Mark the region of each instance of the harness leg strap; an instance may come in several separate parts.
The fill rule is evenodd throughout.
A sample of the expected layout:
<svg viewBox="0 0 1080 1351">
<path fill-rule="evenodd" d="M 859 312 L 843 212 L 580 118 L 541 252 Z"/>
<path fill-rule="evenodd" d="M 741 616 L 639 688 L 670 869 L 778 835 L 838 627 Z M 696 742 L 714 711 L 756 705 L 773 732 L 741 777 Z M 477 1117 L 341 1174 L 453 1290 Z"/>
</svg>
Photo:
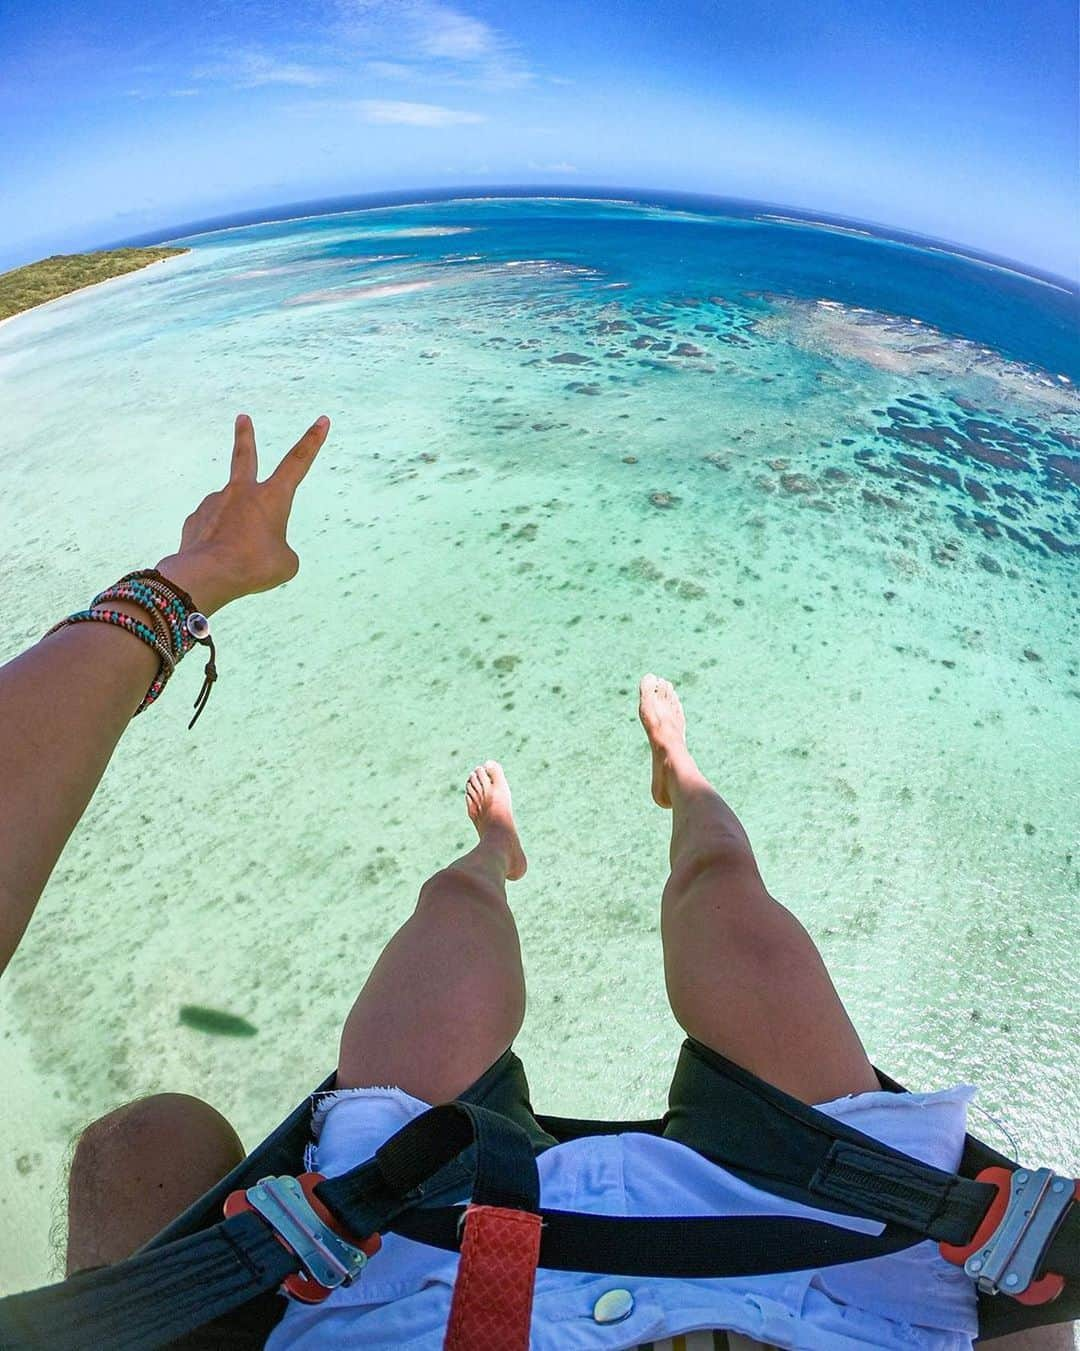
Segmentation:
<svg viewBox="0 0 1080 1351">
<path fill-rule="evenodd" d="M 528 1351 L 535 1276 L 539 1256 L 542 1222 L 535 1212 L 471 1204 L 464 1213 L 464 1231 L 458 1272 L 443 1351 Z"/>
</svg>

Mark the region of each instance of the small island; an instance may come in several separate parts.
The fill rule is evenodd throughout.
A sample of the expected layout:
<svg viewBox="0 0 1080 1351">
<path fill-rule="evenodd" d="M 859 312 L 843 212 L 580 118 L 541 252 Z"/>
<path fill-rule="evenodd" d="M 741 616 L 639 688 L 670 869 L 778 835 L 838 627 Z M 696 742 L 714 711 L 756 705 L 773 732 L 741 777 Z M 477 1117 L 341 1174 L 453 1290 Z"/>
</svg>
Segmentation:
<svg viewBox="0 0 1080 1351">
<path fill-rule="evenodd" d="M 186 248 L 155 246 L 120 248 L 67 255 L 58 255 L 0 274 L 0 321 L 71 293 L 158 262 L 191 251 Z"/>
</svg>

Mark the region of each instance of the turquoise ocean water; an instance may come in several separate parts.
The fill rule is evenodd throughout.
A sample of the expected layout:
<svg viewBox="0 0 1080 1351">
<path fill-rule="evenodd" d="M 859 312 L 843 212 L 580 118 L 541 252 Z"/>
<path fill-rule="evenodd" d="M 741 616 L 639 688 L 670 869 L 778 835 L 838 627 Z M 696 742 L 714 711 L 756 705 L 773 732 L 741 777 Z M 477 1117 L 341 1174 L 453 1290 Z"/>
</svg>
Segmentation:
<svg viewBox="0 0 1080 1351">
<path fill-rule="evenodd" d="M 634 712 L 637 677 L 650 668 L 675 679 L 689 713 L 691 747 L 747 825 L 769 886 L 811 929 L 876 1063 L 915 1088 L 978 1083 L 974 1128 L 1029 1161 L 1075 1166 L 1080 1150 L 1077 1002 L 1080 460 L 1076 293 L 1050 280 L 766 208 L 539 199 L 440 201 L 202 233 L 187 256 L 46 307 L 0 327 L 1 660 L 14 654 L 111 578 L 172 550 L 184 515 L 224 478 L 235 411 L 251 411 L 267 464 L 321 411 L 333 418 L 332 436 L 298 499 L 290 535 L 303 567 L 288 588 L 233 605 L 215 621 L 222 678 L 195 733 L 184 730 L 199 674 L 183 669 L 161 703 L 133 725 L 57 870 L 0 993 L 0 1116 L 0 1288 L 47 1278 L 70 1140 L 92 1117 L 134 1095 L 166 1087 L 209 1097 L 252 1144 L 332 1065 L 340 1022 L 380 947 L 409 912 L 421 880 L 470 841 L 460 788 L 476 760 L 496 755 L 509 772 L 531 869 L 512 893 L 531 989 L 521 1041 L 540 1110 L 629 1117 L 659 1110 L 679 1035 L 664 1000 L 657 921 L 668 822 L 648 798 L 648 755 Z M 244 1040 L 180 1023 L 190 1003 L 239 1015 L 258 1031 Z"/>
</svg>

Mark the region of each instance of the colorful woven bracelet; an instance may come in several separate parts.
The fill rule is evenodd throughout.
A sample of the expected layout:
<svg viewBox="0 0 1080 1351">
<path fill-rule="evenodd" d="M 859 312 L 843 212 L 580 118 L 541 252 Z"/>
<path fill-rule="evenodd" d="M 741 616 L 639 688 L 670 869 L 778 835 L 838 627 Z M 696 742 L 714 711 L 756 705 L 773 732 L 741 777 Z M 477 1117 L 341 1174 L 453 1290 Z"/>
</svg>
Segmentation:
<svg viewBox="0 0 1080 1351">
<path fill-rule="evenodd" d="M 197 642 L 208 648 L 209 656 L 204 669 L 204 681 L 194 704 L 194 714 L 188 726 L 190 731 L 203 711 L 218 675 L 216 664 L 216 652 L 208 620 L 198 609 L 188 593 L 155 568 L 125 575 L 112 591 L 127 587 L 135 588 L 135 595 L 149 594 L 158 611 L 177 627 L 174 642 L 174 655 L 177 662 Z"/>
<path fill-rule="evenodd" d="M 155 570 L 130 574 L 97 595 L 91 603 L 95 606 L 118 601 L 133 603 L 155 615 L 159 615 L 168 627 L 174 660 L 178 662 L 194 645 L 196 640 L 187 626 L 188 614 L 199 613 L 187 594 L 175 589 Z"/>
<path fill-rule="evenodd" d="M 122 628 L 148 645 L 159 658 L 159 669 L 134 715 L 135 717 L 156 700 L 164 688 L 175 667 L 171 653 L 155 629 L 123 612 L 113 610 L 92 608 L 72 614 L 49 630 L 46 637 L 65 627 L 84 622 L 100 622 Z"/>
<path fill-rule="evenodd" d="M 188 726 L 192 728 L 204 709 L 217 676 L 216 653 L 208 620 L 197 608 L 189 594 L 154 568 L 128 574 L 94 598 L 90 609 L 78 612 L 50 629 L 50 634 L 70 624 L 82 622 L 106 622 L 125 629 L 151 646 L 159 657 L 159 670 L 136 713 L 140 713 L 159 696 L 179 661 L 197 643 L 209 648 L 209 657 L 204 668 L 204 681 L 194 705 L 195 712 Z M 153 628 L 123 612 L 102 608 L 109 601 L 133 604 L 146 611 Z"/>
</svg>

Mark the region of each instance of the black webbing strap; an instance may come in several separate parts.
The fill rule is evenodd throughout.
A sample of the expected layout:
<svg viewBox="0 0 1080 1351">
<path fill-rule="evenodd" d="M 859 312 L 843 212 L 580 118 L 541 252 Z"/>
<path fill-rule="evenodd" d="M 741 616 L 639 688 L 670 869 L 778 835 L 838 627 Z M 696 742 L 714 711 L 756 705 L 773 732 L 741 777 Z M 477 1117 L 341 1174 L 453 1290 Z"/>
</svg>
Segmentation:
<svg viewBox="0 0 1080 1351">
<path fill-rule="evenodd" d="M 728 1146 L 722 1154 L 702 1140 L 689 1146 L 763 1190 L 824 1210 L 872 1218 L 921 1230 L 920 1237 L 949 1242 L 965 1242 L 977 1228 L 995 1195 L 994 1187 L 941 1170 L 904 1155 L 799 1103 L 800 1112 L 784 1120 L 785 1149 L 770 1138 L 762 1153 L 770 1160 L 767 1170 L 756 1157 L 752 1168 Z M 665 1120 L 591 1122 L 584 1119 L 537 1116 L 541 1128 L 561 1142 L 592 1136 L 632 1132 L 659 1135 L 687 1144 L 686 1137 L 665 1129 Z M 712 1134 L 723 1137 L 723 1124 L 711 1121 Z M 820 1117 L 829 1129 L 823 1130 L 810 1117 Z"/>
<path fill-rule="evenodd" d="M 46 1347 L 60 1351 L 144 1351 L 164 1345 L 272 1289 L 301 1265 L 259 1216 L 249 1212 L 113 1265 L 83 1272 L 62 1283 L 0 1300 L 0 1348 L 7 1351 Z M 383 1145 L 373 1159 L 345 1175 L 319 1184 L 318 1195 L 361 1238 L 386 1227 L 389 1219 L 417 1202 L 426 1180 L 476 1140 L 477 1156 L 474 1200 L 484 1204 L 536 1210 L 539 1203 L 539 1179 L 531 1143 L 523 1129 L 498 1113 L 471 1104 L 454 1103 L 428 1110 Z"/>
<path fill-rule="evenodd" d="M 771 1194 L 823 1209 L 866 1217 L 919 1230 L 922 1236 L 959 1245 L 969 1240 L 996 1196 L 994 1187 L 927 1165 L 794 1098 L 690 1038 L 680 1052 L 671 1091 L 671 1107 L 665 1119 L 664 1134 Z M 899 1092 L 899 1086 L 878 1072 L 884 1087 Z"/>
<path fill-rule="evenodd" d="M 694 1276 L 718 1277 L 804 1269 L 882 1256 L 923 1240 L 923 1230 L 893 1224 L 881 1236 L 869 1236 L 817 1221 L 764 1217 L 691 1218 L 609 1217 L 542 1210 L 541 1267 L 615 1275 Z M 421 1208 L 424 1182 L 476 1139 L 475 1181 L 471 1193 L 473 1203 L 539 1210 L 539 1184 L 533 1149 L 525 1132 L 501 1115 L 461 1102 L 431 1109 L 388 1140 L 368 1163 L 320 1184 L 315 1193 L 355 1234 L 389 1230 L 443 1249 L 459 1250 L 462 1209 L 454 1206 Z"/>
<path fill-rule="evenodd" d="M 384 1143 L 369 1162 L 319 1184 L 315 1193 L 353 1233 L 363 1237 L 386 1228 L 423 1198 L 424 1183 L 476 1141 L 475 1176 L 471 1191 L 473 1203 L 533 1211 L 539 1208 L 540 1184 L 533 1149 L 525 1130 L 501 1114 L 470 1103 L 456 1102 L 429 1109 Z"/>
<path fill-rule="evenodd" d="M 923 1235 L 890 1226 L 878 1237 L 811 1220 L 767 1217 L 613 1217 L 541 1209 L 542 1230 L 539 1266 L 546 1269 L 567 1270 L 615 1276 L 641 1276 L 663 1278 L 716 1278 L 757 1275 L 811 1269 L 883 1256 L 920 1242 Z M 458 1251 L 459 1207 L 416 1209 L 400 1215 L 388 1226 L 394 1233 L 447 1250 Z"/>
<path fill-rule="evenodd" d="M 819 1198 L 843 1205 L 856 1213 L 919 1229 L 924 1235 L 940 1242 L 963 1243 L 973 1235 L 997 1193 L 991 1185 L 973 1181 L 910 1159 L 897 1159 L 872 1148 L 837 1140 L 831 1146 L 809 1183 L 808 1191 L 815 1200 Z"/>
<path fill-rule="evenodd" d="M 1068 1285 L 1080 1282 L 1080 1205 L 1074 1204 L 1069 1209 L 1047 1249 L 1043 1270 L 1035 1274 L 1041 1275 L 1048 1270 L 1063 1277 Z M 1080 1302 L 1080 1290 L 1075 1298 Z"/>
<path fill-rule="evenodd" d="M 285 1276 L 299 1269 L 299 1263 L 255 1213 L 246 1213 L 163 1248 L 151 1250 L 114 1265 L 81 1272 L 62 1283 L 0 1300 L 0 1347 L 7 1351 L 46 1347 L 56 1351 L 99 1351 L 140 1351 L 164 1345 L 263 1292 L 276 1289 Z"/>
<path fill-rule="evenodd" d="M 887 1223 L 883 1233 L 873 1237 L 818 1221 L 767 1217 L 609 1217 L 543 1210 L 540 1267 L 602 1274 L 714 1278 L 812 1269 L 882 1256 L 919 1242 L 951 1206 L 959 1179 L 921 1165 L 853 1131 L 850 1138 L 830 1139 L 821 1159 L 839 1208 L 869 1210 L 882 1154 L 895 1156 L 897 1175 L 886 1180 L 883 1206 L 895 1209 L 906 1203 L 916 1224 Z M 59 1285 L 0 1300 L 0 1346 L 11 1351 L 45 1347 L 68 1351 L 104 1347 L 121 1351 L 150 1351 L 278 1286 L 299 1264 L 257 1215 L 246 1213 L 168 1245 L 154 1247 L 111 1267 L 85 1272 Z M 425 1182 L 476 1140 L 474 1202 L 530 1210 L 539 1209 L 539 1182 L 532 1145 L 522 1129 L 501 1114 L 460 1101 L 428 1110 L 388 1140 L 373 1158 L 342 1176 L 319 1183 L 317 1195 L 359 1239 L 386 1229 L 444 1249 L 457 1250 L 461 1207 L 420 1208 Z M 1080 1275 L 1080 1213 L 1075 1206 L 1049 1249 L 1048 1266 L 1070 1280 Z"/>
<path fill-rule="evenodd" d="M 552 1136 L 560 1144 L 574 1139 L 629 1133 L 635 1133 L 659 1136 L 664 1133 L 665 1118 L 655 1118 L 636 1120 L 617 1120 L 561 1117 L 539 1114 L 535 1114 L 535 1118 L 541 1129 Z"/>
</svg>

